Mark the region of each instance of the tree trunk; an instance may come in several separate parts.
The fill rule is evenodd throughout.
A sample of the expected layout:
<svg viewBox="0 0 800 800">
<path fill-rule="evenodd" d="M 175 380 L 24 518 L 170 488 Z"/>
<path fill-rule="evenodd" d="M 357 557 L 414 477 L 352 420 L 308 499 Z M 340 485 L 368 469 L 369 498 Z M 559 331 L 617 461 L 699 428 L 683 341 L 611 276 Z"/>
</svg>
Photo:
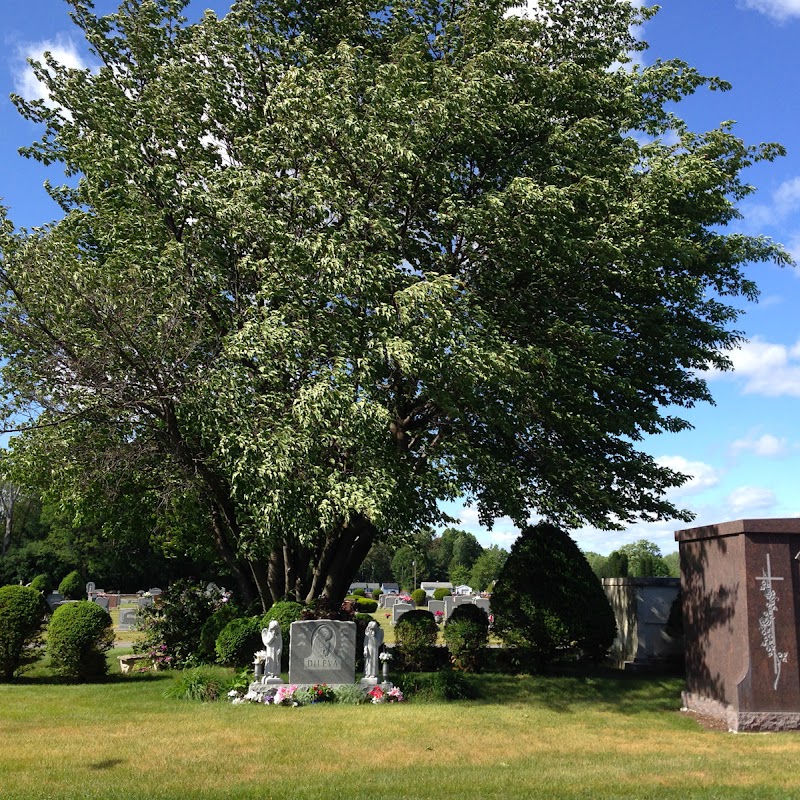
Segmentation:
<svg viewBox="0 0 800 800">
<path fill-rule="evenodd" d="M 377 534 L 377 530 L 373 524 L 360 515 L 356 515 L 332 537 L 326 543 L 324 558 L 320 559 L 315 570 L 314 580 L 306 602 L 322 597 L 334 604 L 340 603 L 344 598 L 360 566 L 367 554 Z"/>
<path fill-rule="evenodd" d="M 255 580 L 248 575 L 239 561 L 225 534 L 220 514 L 216 507 L 212 505 L 211 514 L 212 527 L 216 549 L 236 580 L 242 600 L 248 606 L 252 605 L 257 599 L 261 599 L 263 605 L 264 599 L 255 591 Z"/>
<path fill-rule="evenodd" d="M 14 507 L 15 503 L 15 498 L 13 492 L 9 496 L 8 502 L 5 509 L 5 529 L 3 538 L 1 555 L 5 555 L 10 547 L 12 532 Z"/>
</svg>

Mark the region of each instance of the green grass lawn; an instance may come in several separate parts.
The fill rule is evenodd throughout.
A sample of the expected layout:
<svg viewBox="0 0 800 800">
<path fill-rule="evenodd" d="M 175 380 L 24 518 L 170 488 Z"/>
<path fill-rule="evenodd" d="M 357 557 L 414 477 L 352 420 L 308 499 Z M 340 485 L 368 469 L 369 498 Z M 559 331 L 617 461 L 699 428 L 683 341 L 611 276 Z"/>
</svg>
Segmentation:
<svg viewBox="0 0 800 800">
<path fill-rule="evenodd" d="M 61 798 L 260 798 L 358 800 L 536 798 L 788 798 L 800 796 L 800 734 L 736 735 L 703 730 L 693 719 L 679 713 L 681 680 L 632 678 L 608 671 L 592 677 L 480 676 L 483 699 L 469 702 L 370 706 L 323 705 L 300 708 L 234 706 L 224 702 L 202 704 L 163 697 L 172 680 L 170 673 L 111 677 L 104 683 L 89 685 L 59 684 L 41 671 L 0 688 L 0 796 L 3 800 Z"/>
</svg>

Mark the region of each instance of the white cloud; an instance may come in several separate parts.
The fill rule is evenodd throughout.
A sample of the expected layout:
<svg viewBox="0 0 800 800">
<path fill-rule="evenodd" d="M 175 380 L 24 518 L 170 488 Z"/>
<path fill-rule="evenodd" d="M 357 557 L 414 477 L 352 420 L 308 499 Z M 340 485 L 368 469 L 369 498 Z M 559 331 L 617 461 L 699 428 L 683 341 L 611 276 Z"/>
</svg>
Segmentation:
<svg viewBox="0 0 800 800">
<path fill-rule="evenodd" d="M 772 193 L 766 202 L 760 203 L 749 203 L 743 204 L 742 209 L 746 222 L 754 227 L 771 226 L 779 224 L 795 213 L 800 207 L 800 177 L 795 177 L 782 182 Z"/>
<path fill-rule="evenodd" d="M 689 480 L 682 486 L 668 491 L 669 497 L 678 497 L 701 492 L 718 484 L 720 479 L 719 472 L 711 465 L 698 461 L 691 461 L 681 456 L 661 456 L 655 459 L 658 464 L 689 476 Z"/>
<path fill-rule="evenodd" d="M 771 397 L 787 396 L 800 397 L 800 340 L 792 346 L 768 342 L 756 337 L 729 354 L 734 368 L 734 373 L 707 373 L 709 379 L 725 376 L 744 380 L 744 393 L 761 395 Z"/>
<path fill-rule="evenodd" d="M 29 43 L 18 48 L 18 68 L 14 77 L 15 90 L 27 100 L 44 99 L 49 100 L 46 88 L 39 82 L 26 59 L 43 62 L 43 56 L 44 52 L 50 52 L 57 62 L 69 68 L 84 69 L 88 66 L 82 59 L 74 42 L 66 37 L 59 36 L 54 40 L 48 40 L 36 43 Z"/>
<path fill-rule="evenodd" d="M 777 498 L 774 492 L 768 488 L 753 486 L 742 486 L 731 492 L 727 498 L 727 503 L 730 508 L 734 518 L 745 516 L 752 512 L 762 513 L 767 510 L 774 508 L 777 504 Z"/>
<path fill-rule="evenodd" d="M 800 0 L 741 0 L 740 4 L 745 7 L 765 14 L 777 21 L 782 22 L 794 17 L 800 17 Z"/>
<path fill-rule="evenodd" d="M 788 451 L 788 444 L 786 438 L 779 438 L 769 434 L 764 434 L 757 438 L 753 435 L 734 441 L 731 446 L 731 451 L 735 454 L 746 452 L 751 452 L 755 455 L 768 458 L 786 455 Z"/>
</svg>

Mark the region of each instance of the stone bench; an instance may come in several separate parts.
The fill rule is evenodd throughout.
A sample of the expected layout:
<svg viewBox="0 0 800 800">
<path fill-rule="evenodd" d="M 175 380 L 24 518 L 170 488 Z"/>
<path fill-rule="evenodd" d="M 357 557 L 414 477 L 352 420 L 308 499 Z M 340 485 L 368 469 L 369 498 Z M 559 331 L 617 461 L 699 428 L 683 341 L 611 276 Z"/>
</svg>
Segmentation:
<svg viewBox="0 0 800 800">
<path fill-rule="evenodd" d="M 154 669 L 151 657 L 144 654 L 129 654 L 127 655 L 117 656 L 120 663 L 120 670 L 121 674 L 127 674 L 131 672 L 138 662 L 147 662 L 142 666 L 146 666 L 149 669 Z"/>
</svg>

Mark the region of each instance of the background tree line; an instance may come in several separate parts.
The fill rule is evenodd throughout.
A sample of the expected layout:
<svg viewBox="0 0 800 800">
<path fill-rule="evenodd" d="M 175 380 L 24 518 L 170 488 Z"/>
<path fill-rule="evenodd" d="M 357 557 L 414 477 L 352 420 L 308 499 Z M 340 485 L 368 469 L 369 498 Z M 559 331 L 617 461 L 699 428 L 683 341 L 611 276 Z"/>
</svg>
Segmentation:
<svg viewBox="0 0 800 800">
<path fill-rule="evenodd" d="M 623 545 L 605 556 L 588 550 L 584 555 L 598 578 L 613 577 L 680 577 L 679 556 L 677 551 L 662 556 L 659 546 L 644 538 L 635 542 Z"/>
<path fill-rule="evenodd" d="M 455 585 L 467 584 L 477 591 L 484 591 L 494 583 L 509 553 L 495 544 L 485 549 L 473 534 L 450 526 L 438 534 L 428 527 L 416 534 L 411 542 L 398 547 L 393 547 L 385 543 L 375 543 L 357 572 L 357 579 L 366 582 L 384 582 L 394 580 L 404 589 L 413 589 L 415 574 L 417 587 L 422 581 L 450 581 Z"/>
</svg>

